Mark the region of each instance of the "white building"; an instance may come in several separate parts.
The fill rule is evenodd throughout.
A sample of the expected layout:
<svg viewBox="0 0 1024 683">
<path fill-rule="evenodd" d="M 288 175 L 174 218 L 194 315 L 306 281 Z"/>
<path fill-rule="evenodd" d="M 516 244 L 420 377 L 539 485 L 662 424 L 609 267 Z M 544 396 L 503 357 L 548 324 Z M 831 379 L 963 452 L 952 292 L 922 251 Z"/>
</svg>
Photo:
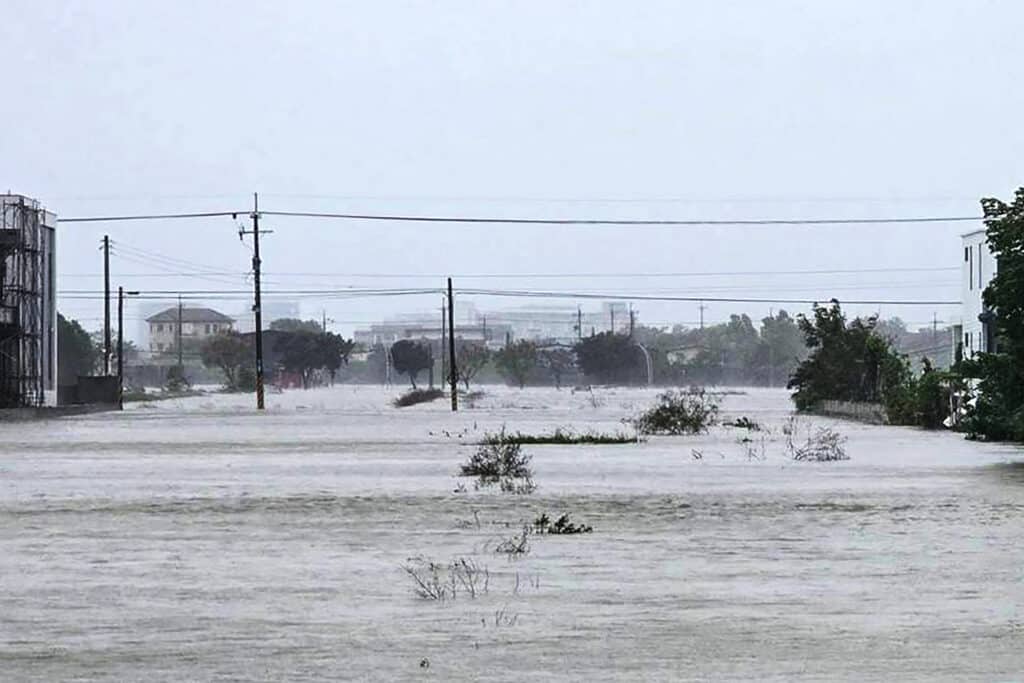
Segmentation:
<svg viewBox="0 0 1024 683">
<path fill-rule="evenodd" d="M 173 306 L 145 319 L 149 326 L 149 350 L 154 353 L 177 351 L 180 325 L 181 344 L 183 348 L 200 345 L 202 341 L 211 336 L 232 330 L 234 322 L 232 318 L 212 309 L 199 307 L 183 307 Z"/>
<path fill-rule="evenodd" d="M 988 245 L 985 230 L 980 229 L 962 236 L 962 246 L 961 281 L 962 285 L 961 302 L 961 323 L 953 327 L 956 336 L 954 348 L 959 345 L 965 358 L 969 358 L 977 353 L 994 351 L 994 334 L 991 323 L 985 325 L 980 318 L 986 312 L 982 299 L 983 292 L 997 272 L 997 262 Z"/>
</svg>

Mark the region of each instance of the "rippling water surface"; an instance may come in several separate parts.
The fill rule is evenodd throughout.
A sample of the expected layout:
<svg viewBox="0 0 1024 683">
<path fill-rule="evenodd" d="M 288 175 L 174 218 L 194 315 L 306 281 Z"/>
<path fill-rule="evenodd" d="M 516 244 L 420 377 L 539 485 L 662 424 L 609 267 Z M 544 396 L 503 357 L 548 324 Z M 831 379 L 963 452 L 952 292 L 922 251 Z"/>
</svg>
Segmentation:
<svg viewBox="0 0 1024 683">
<path fill-rule="evenodd" d="M 1024 453 L 1013 447 L 972 443 L 950 434 L 829 421 L 846 436 L 850 461 L 821 465 L 788 460 L 779 430 L 790 409 L 785 392 L 756 390 L 724 399 L 726 416 L 746 415 L 769 427 L 762 460 L 750 460 L 741 430 L 720 428 L 700 437 L 662 438 L 625 446 L 529 446 L 539 488 L 531 497 L 457 490 L 456 468 L 485 430 L 622 429 L 621 421 L 652 401 L 656 392 L 637 390 L 570 391 L 489 389 L 476 405 L 452 416 L 441 402 L 396 411 L 381 388 L 342 387 L 272 396 L 267 414 L 255 415 L 248 397 L 206 397 L 130 407 L 128 411 L 37 423 L 0 424 L 0 680 L 707 680 L 1024 680 Z M 442 561 L 465 556 L 489 571 L 488 592 L 439 603 L 418 599 L 400 566 L 418 555 Z M 492 548 L 542 512 L 567 513 L 595 530 L 579 537 L 534 536 L 527 556 L 510 561 Z"/>
</svg>

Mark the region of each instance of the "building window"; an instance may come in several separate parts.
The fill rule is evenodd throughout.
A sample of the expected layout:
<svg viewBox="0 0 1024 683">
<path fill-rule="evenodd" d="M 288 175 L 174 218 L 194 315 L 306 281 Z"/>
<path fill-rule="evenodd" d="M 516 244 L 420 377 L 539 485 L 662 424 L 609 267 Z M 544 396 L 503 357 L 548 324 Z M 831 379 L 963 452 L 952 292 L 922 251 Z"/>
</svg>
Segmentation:
<svg viewBox="0 0 1024 683">
<path fill-rule="evenodd" d="M 157 346 L 158 351 L 161 351 L 161 353 L 164 349 L 164 344 L 162 343 L 158 343 Z"/>
<path fill-rule="evenodd" d="M 969 263 L 968 271 L 969 275 L 968 279 L 969 283 L 969 290 L 973 290 L 973 274 L 974 270 L 973 263 L 973 251 L 969 247 L 967 248 L 968 254 L 968 265 Z"/>
<path fill-rule="evenodd" d="M 157 324 L 156 327 L 156 331 L 159 332 L 163 332 L 163 325 L 161 324 Z"/>
<path fill-rule="evenodd" d="M 206 324 L 205 327 L 205 332 L 207 335 L 211 333 L 211 326 L 210 324 Z"/>
<path fill-rule="evenodd" d="M 982 266 L 983 262 L 982 253 L 982 244 L 978 244 L 978 288 L 981 289 L 983 288 L 982 275 Z"/>
</svg>

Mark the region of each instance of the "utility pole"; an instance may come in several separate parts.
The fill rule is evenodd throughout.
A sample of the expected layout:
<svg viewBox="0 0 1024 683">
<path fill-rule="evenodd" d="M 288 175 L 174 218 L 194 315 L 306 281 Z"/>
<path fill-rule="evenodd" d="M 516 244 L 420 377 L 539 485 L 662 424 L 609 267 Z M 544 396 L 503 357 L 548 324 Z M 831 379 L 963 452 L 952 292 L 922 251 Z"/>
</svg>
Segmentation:
<svg viewBox="0 0 1024 683">
<path fill-rule="evenodd" d="M 446 351 L 447 347 L 446 328 L 446 299 L 442 298 L 441 315 L 441 346 L 440 351 L 442 384 L 447 378 L 447 368 Z"/>
<path fill-rule="evenodd" d="M 122 286 L 118 286 L 118 330 L 117 353 L 118 402 L 118 409 L 123 411 L 123 309 L 124 291 Z"/>
<path fill-rule="evenodd" d="M 614 307 L 614 303 L 609 306 L 610 318 L 610 330 L 613 335 L 615 332 L 615 322 Z"/>
<path fill-rule="evenodd" d="M 451 405 L 453 413 L 458 410 L 457 384 L 458 375 L 456 363 L 455 346 L 454 309 L 454 302 L 453 293 L 452 280 L 449 276 L 447 280 L 448 316 L 449 379 L 451 391 Z"/>
<path fill-rule="evenodd" d="M 183 309 L 181 297 L 179 293 L 178 300 L 177 338 L 178 362 L 179 368 L 183 370 Z"/>
<path fill-rule="evenodd" d="M 633 308 L 632 303 L 630 303 L 629 308 L 629 336 L 632 340 L 634 334 L 635 324 L 635 316 Z"/>
<path fill-rule="evenodd" d="M 937 312 L 933 312 L 933 333 L 932 338 L 933 344 L 937 338 Z"/>
<path fill-rule="evenodd" d="M 577 314 L 577 323 L 576 328 L 578 337 L 578 341 L 582 341 L 582 314 L 581 307 L 582 306 L 578 305 Z"/>
<path fill-rule="evenodd" d="M 259 245 L 259 239 L 261 232 L 259 225 L 258 194 L 254 192 L 254 207 L 250 217 L 252 221 L 252 231 L 247 231 L 242 228 L 238 229 L 240 239 L 246 234 L 253 234 L 253 254 L 252 263 L 254 287 L 254 303 L 253 307 L 255 327 L 256 381 L 256 388 L 257 410 L 265 410 L 264 393 L 264 374 L 262 324 L 261 295 L 261 263 Z M 262 231 L 267 234 L 272 231 Z"/>
<path fill-rule="evenodd" d="M 104 375 L 110 376 L 110 364 L 112 347 L 111 342 L 111 302 L 109 258 L 110 254 L 110 241 L 108 235 L 104 235 L 102 248 L 104 253 Z"/>
<path fill-rule="evenodd" d="M 699 311 L 700 319 L 699 317 L 700 322 L 699 323 L 701 331 L 704 329 L 704 313 L 706 306 L 701 302 L 699 306 Z"/>
<path fill-rule="evenodd" d="M 322 308 L 322 326 L 321 330 L 323 334 L 327 334 L 327 325 L 326 310 Z"/>
<path fill-rule="evenodd" d="M 124 348 L 123 325 L 123 317 L 124 297 L 127 295 L 138 295 L 139 291 L 133 291 L 125 292 L 122 286 L 118 286 L 118 297 L 117 320 L 118 327 L 117 346 L 117 368 L 118 390 L 118 409 L 123 411 L 124 371 Z"/>
<path fill-rule="evenodd" d="M 485 314 L 482 318 L 482 335 L 485 347 L 488 339 L 487 332 L 487 319 Z"/>
</svg>

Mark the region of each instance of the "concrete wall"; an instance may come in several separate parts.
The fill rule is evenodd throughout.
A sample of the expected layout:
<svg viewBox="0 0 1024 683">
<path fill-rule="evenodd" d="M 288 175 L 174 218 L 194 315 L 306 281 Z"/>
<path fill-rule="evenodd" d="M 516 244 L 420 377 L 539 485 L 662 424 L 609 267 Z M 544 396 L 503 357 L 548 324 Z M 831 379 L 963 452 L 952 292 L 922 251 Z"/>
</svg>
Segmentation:
<svg viewBox="0 0 1024 683">
<path fill-rule="evenodd" d="M 881 404 L 874 403 L 827 400 L 819 403 L 815 412 L 820 414 L 846 418 L 873 424 L 885 424 L 887 420 L 884 408 Z"/>
</svg>

